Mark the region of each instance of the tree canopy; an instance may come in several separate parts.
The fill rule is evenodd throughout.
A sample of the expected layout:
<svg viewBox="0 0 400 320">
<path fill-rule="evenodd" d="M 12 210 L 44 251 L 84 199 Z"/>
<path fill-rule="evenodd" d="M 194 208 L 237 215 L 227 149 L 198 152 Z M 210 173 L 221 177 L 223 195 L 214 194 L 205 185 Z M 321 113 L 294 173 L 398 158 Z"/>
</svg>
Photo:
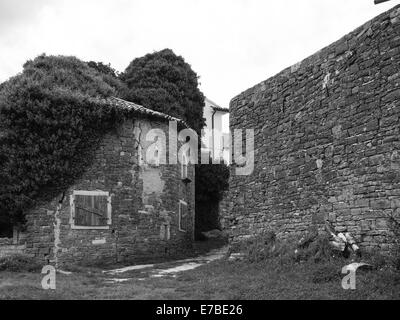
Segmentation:
<svg viewBox="0 0 400 320">
<path fill-rule="evenodd" d="M 205 123 L 203 118 L 204 96 L 198 87 L 198 77 L 191 67 L 181 56 L 177 56 L 171 49 L 165 49 L 161 51 L 152 53 L 139 58 L 134 59 L 120 77 L 126 84 L 128 88 L 126 99 L 144 106 L 151 109 L 162 112 L 181 119 L 187 122 L 189 126 L 199 134 Z"/>
<path fill-rule="evenodd" d="M 203 118 L 204 96 L 198 87 L 198 76 L 185 61 L 182 57 L 178 56 L 170 49 L 165 49 L 133 60 L 125 71 L 119 76 L 126 84 L 128 88 L 126 98 L 144 106 L 185 120 L 189 125 L 193 129 L 201 136 L 201 130 L 205 124 L 205 119 Z M 229 170 L 226 165 L 198 164 L 196 168 L 195 191 L 196 195 L 196 229 L 203 231 L 210 227 L 218 224 L 218 204 L 224 190 L 228 188 Z M 213 208 L 214 214 L 209 211 Z"/>
</svg>

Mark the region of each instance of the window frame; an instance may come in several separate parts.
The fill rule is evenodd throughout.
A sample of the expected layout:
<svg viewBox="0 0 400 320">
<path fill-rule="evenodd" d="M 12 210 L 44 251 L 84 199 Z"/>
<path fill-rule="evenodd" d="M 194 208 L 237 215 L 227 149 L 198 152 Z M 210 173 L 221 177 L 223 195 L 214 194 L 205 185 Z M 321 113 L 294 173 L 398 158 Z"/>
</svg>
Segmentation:
<svg viewBox="0 0 400 320">
<path fill-rule="evenodd" d="M 160 165 L 160 151 L 158 147 L 158 146 L 155 147 L 154 162 L 154 166 L 159 167 Z"/>
<path fill-rule="evenodd" d="M 186 153 L 182 153 L 181 170 L 181 180 L 188 179 L 188 164 L 189 166 L 188 155 L 187 157 Z"/>
<path fill-rule="evenodd" d="M 181 211 L 182 205 L 186 206 L 187 213 L 188 215 L 188 204 L 187 202 L 183 200 L 179 200 L 178 211 L 178 230 L 182 232 L 188 232 L 188 230 L 186 230 L 182 229 L 182 209 Z"/>
<path fill-rule="evenodd" d="M 70 197 L 70 221 L 71 229 L 78 230 L 108 230 L 112 222 L 112 211 L 111 196 L 109 192 L 104 191 L 100 191 L 74 190 Z M 99 226 L 85 226 L 75 225 L 75 216 L 76 212 L 75 207 L 75 196 L 103 196 L 107 197 L 107 225 Z"/>
</svg>

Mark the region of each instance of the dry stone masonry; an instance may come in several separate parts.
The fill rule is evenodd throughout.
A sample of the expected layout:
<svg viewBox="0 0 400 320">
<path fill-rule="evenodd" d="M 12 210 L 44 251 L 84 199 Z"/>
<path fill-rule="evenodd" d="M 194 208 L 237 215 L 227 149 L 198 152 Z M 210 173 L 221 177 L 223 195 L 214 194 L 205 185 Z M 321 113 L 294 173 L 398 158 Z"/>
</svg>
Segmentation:
<svg viewBox="0 0 400 320">
<path fill-rule="evenodd" d="M 168 136 L 168 121 L 159 121 L 142 117 L 138 113 L 135 119 L 126 119 L 115 132 L 108 133 L 104 138 L 92 164 L 81 178 L 63 194 L 49 203 L 43 203 L 39 205 L 27 215 L 26 246 L 25 253 L 35 257 L 44 263 L 48 262 L 58 266 L 67 266 L 77 264 L 113 263 L 124 260 L 151 260 L 159 257 L 172 256 L 190 251 L 194 233 L 194 168 L 191 164 L 188 168 L 188 176 L 192 182 L 186 183 L 181 180 L 181 164 L 158 164 L 145 161 L 145 149 L 155 141 L 146 141 L 146 134 L 152 129 L 160 129 Z M 74 220 L 72 206 L 77 203 L 77 196 L 71 200 L 72 194 L 82 191 L 103 194 L 107 194 L 103 200 L 99 199 L 99 204 L 86 204 L 93 211 L 100 210 L 102 200 L 106 211 L 110 202 L 110 214 L 99 227 L 88 227 L 76 226 L 78 220 Z M 184 217 L 179 215 L 182 201 L 187 204 Z M 186 220 L 185 230 L 181 229 L 182 219 Z M 79 206 L 86 206 L 83 201 Z"/>
<path fill-rule="evenodd" d="M 231 241 L 235 242 L 267 230 L 274 230 L 281 237 L 304 234 L 311 225 L 323 226 L 326 220 L 330 221 L 338 232 L 347 231 L 354 235 L 362 248 L 388 250 L 395 245 L 395 233 L 399 227 L 400 213 L 400 25 L 400 6 L 378 16 L 339 40 L 306 59 L 249 89 L 232 99 L 230 106 L 230 129 L 255 129 L 255 162 L 253 174 L 246 176 L 234 176 L 235 164 L 232 169 L 229 193 L 222 206 L 223 222 L 230 234 Z"/>
</svg>

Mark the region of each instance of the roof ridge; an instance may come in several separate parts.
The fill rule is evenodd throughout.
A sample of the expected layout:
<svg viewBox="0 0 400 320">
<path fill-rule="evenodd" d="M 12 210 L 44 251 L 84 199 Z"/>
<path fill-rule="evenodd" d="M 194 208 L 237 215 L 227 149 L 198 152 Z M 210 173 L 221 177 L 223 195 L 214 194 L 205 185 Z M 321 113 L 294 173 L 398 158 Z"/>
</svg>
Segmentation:
<svg viewBox="0 0 400 320">
<path fill-rule="evenodd" d="M 147 108 L 143 106 L 130 101 L 125 100 L 117 97 L 112 96 L 110 97 L 105 99 L 105 103 L 110 103 L 120 108 L 128 110 L 132 110 L 135 112 L 137 112 L 148 116 L 152 116 L 164 119 L 171 121 L 175 121 L 182 124 L 186 127 L 189 128 L 188 124 L 183 120 L 169 115 L 164 113 Z"/>
<path fill-rule="evenodd" d="M 207 97 L 205 97 L 205 101 L 206 100 L 210 103 L 210 107 L 218 111 L 220 111 L 229 112 L 229 108 L 223 107 L 222 107 L 218 104 L 213 101 Z"/>
</svg>

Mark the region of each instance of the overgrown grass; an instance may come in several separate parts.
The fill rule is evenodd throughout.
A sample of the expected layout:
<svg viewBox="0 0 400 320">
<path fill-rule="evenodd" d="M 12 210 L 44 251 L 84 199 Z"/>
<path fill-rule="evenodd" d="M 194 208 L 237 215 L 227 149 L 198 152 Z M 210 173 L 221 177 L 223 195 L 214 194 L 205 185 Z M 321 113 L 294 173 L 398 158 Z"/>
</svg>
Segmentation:
<svg viewBox="0 0 400 320">
<path fill-rule="evenodd" d="M 148 278 L 143 281 L 139 280 L 140 275 L 127 282 L 114 284 L 105 283 L 105 277 L 101 272 L 89 274 L 85 273 L 74 273 L 70 275 L 57 274 L 57 290 L 43 290 L 40 285 L 43 275 L 35 273 L 0 272 L 0 299 L 166 299 L 209 299 L 213 300 L 226 299 L 242 300 L 249 299 L 375 299 L 400 299 L 400 273 L 396 273 L 390 270 L 376 270 L 357 272 L 356 290 L 344 290 L 341 286 L 340 264 L 336 267 L 329 263 L 298 263 L 290 265 L 271 265 L 265 262 L 251 263 L 244 261 L 235 261 L 221 260 L 203 266 L 191 271 L 181 273 L 175 278 L 168 277 L 162 278 Z"/>
<path fill-rule="evenodd" d="M 213 300 L 226 299 L 240 300 L 247 299 L 400 299 L 400 272 L 379 255 L 363 256 L 363 261 L 374 263 L 376 267 L 370 270 L 358 270 L 356 274 L 356 290 L 344 290 L 340 284 L 344 276 L 341 272 L 342 267 L 352 261 L 336 255 L 326 245 L 326 239 L 322 238 L 296 252 L 296 245 L 292 242 L 266 241 L 266 237 L 252 240 L 242 247 L 247 256 L 243 261 L 232 261 L 224 259 L 210 263 L 193 270 L 179 273 L 177 277 L 151 278 L 142 270 L 118 275 L 118 277 L 132 279 L 126 282 L 110 284 L 106 282 L 107 276 L 99 269 L 76 268 L 72 275 L 57 274 L 57 287 L 55 291 L 42 289 L 40 283 L 43 276 L 39 273 L 13 272 L 0 272 L 0 299 L 166 299 L 209 299 Z"/>
<path fill-rule="evenodd" d="M 306 296 L 305 291 L 309 290 L 310 296 L 315 299 L 387 299 L 400 299 L 400 277 L 399 258 L 400 249 L 393 251 L 391 255 L 383 255 L 379 252 L 363 252 L 361 256 L 353 256 L 346 258 L 338 251 L 333 249 L 329 242 L 329 237 L 325 235 L 314 236 L 311 242 L 306 238 L 301 240 L 294 238 L 283 241 L 277 240 L 273 232 L 266 232 L 235 246 L 233 250 L 244 254 L 244 260 L 236 263 L 236 268 L 239 264 L 243 269 L 247 268 L 255 277 L 263 272 L 256 271 L 263 267 L 265 277 L 273 277 L 272 283 L 282 282 L 282 294 L 273 297 L 269 294 L 262 294 L 256 289 L 253 293 L 258 292 L 254 295 L 247 293 L 243 295 L 251 299 L 259 297 L 266 298 L 292 298 L 301 299 Z M 363 262 L 372 265 L 372 270 L 358 270 L 356 276 L 358 289 L 347 291 L 341 288 L 341 280 L 346 275 L 342 273 L 342 267 L 353 262 Z M 293 284 L 292 291 L 287 291 L 289 282 Z M 253 279 L 247 279 L 251 284 Z M 302 288 L 298 287 L 300 283 Z"/>
<path fill-rule="evenodd" d="M 20 254 L 17 254 L 9 256 L 0 258 L 0 271 L 24 272 L 37 272 L 41 270 L 42 266 L 34 259 L 26 255 Z"/>
<path fill-rule="evenodd" d="M 325 265 L 329 264 L 336 265 L 344 265 L 355 261 L 360 262 L 360 261 L 371 264 L 375 269 L 386 268 L 393 268 L 400 271 L 400 248 L 391 252 L 391 254 L 384 255 L 377 251 L 369 252 L 363 252 L 359 255 L 354 255 L 348 258 L 331 246 L 327 235 L 317 235 L 310 240 L 305 237 L 300 240 L 294 237 L 284 240 L 278 240 L 273 232 L 268 231 L 248 240 L 233 246 L 232 250 L 236 252 L 240 252 L 244 254 L 245 260 L 249 263 L 253 263 L 266 262 L 270 264 L 287 264 L 310 263 Z"/>
<path fill-rule="evenodd" d="M 335 259 L 342 259 L 340 254 L 334 252 L 330 246 L 328 237 L 324 236 L 318 236 L 312 241 L 307 241 L 307 239 L 299 244 L 299 240 L 293 237 L 285 240 L 277 240 L 275 234 L 272 232 L 266 232 L 239 244 L 235 245 L 232 250 L 239 252 L 244 253 L 245 259 L 250 263 L 255 263 L 268 261 L 270 263 L 287 264 L 291 264 L 303 262 L 326 262 Z"/>
</svg>

